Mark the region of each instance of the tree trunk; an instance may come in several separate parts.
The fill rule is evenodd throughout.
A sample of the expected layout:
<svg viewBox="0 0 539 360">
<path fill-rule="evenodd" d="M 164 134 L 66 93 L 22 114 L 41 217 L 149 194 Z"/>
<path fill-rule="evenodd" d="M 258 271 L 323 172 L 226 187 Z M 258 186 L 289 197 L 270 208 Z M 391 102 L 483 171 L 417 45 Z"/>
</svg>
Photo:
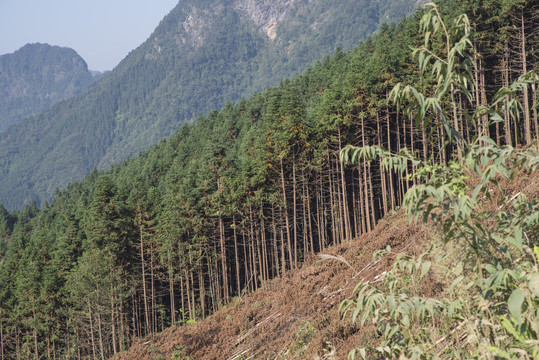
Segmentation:
<svg viewBox="0 0 539 360">
<path fill-rule="evenodd" d="M 144 247 L 143 236 L 143 230 L 142 226 L 139 227 L 140 241 L 140 248 L 141 264 L 141 268 L 143 287 L 143 297 L 145 313 L 145 321 L 146 327 L 145 326 L 146 333 L 150 328 L 149 311 L 147 297 L 147 291 L 145 271 Z M 139 211 L 139 222 L 141 222 L 141 214 Z"/>
<path fill-rule="evenodd" d="M 314 254 L 315 251 L 314 246 L 314 239 L 312 226 L 311 203 L 310 198 L 311 200 L 308 183 L 306 186 L 307 196 L 306 201 L 307 203 L 308 221 L 309 237 L 311 250 Z M 304 179 L 305 183 L 308 180 Z"/>
<path fill-rule="evenodd" d="M 342 195 L 342 209 L 343 225 L 344 229 L 343 234 L 345 242 L 351 240 L 349 215 L 348 210 L 348 205 L 346 187 L 346 182 L 344 169 L 344 165 L 342 162 L 338 162 L 340 166 L 341 185 Z M 342 149 L 341 134 L 341 130 L 339 127 L 338 132 L 338 143 L 339 149 Z"/>
<path fill-rule="evenodd" d="M 325 212 L 325 208 L 323 188 L 323 183 L 322 170 L 319 173 L 319 192 L 317 192 L 318 203 L 317 208 L 318 225 L 319 241 L 319 251 L 323 251 L 325 247 L 326 239 L 326 235 Z"/>
<path fill-rule="evenodd" d="M 4 346 L 3 327 L 3 321 L 1 317 L 0 318 L 0 357 L 1 360 L 5 360 Z"/>
<path fill-rule="evenodd" d="M 278 244 L 277 227 L 275 221 L 275 210 L 273 202 L 272 204 L 272 222 L 273 244 L 273 248 L 274 255 L 275 269 L 274 273 L 275 277 L 279 277 L 280 273 L 279 256 Z"/>
<path fill-rule="evenodd" d="M 262 257 L 263 263 L 264 277 L 266 281 L 269 280 L 269 260 L 267 248 L 266 243 L 267 245 L 266 233 L 265 224 L 264 213 L 262 204 L 260 204 L 260 209 L 261 235 Z"/>
<path fill-rule="evenodd" d="M 372 228 L 370 216 L 369 201 L 368 196 L 369 198 L 369 193 L 367 177 L 367 162 L 365 156 L 363 156 L 363 170 L 364 192 L 364 201 L 365 211 L 364 215 L 366 219 L 366 228 L 367 232 L 371 232 Z M 362 146 L 366 146 L 365 139 L 364 119 L 363 118 L 361 124 L 362 132 Z"/>
<path fill-rule="evenodd" d="M 186 290 L 187 294 L 187 298 L 189 314 L 189 319 L 195 319 L 194 311 L 195 310 L 191 308 L 191 298 L 190 283 L 188 271 L 186 268 L 185 270 Z"/>
<path fill-rule="evenodd" d="M 246 241 L 245 230 L 242 230 L 243 245 L 244 255 L 245 276 L 245 287 L 249 292 L 249 283 L 250 275 L 248 262 L 249 258 L 247 252 L 247 246 Z"/>
<path fill-rule="evenodd" d="M 111 317 L 112 333 L 112 337 L 113 353 L 115 354 L 117 353 L 117 349 L 116 328 L 115 314 L 114 297 L 114 293 L 112 285 L 111 286 Z"/>
<path fill-rule="evenodd" d="M 49 359 L 53 358 L 51 357 L 50 344 L 50 336 L 51 335 L 47 336 L 47 358 Z"/>
<path fill-rule="evenodd" d="M 234 240 L 235 258 L 236 280 L 237 296 L 241 296 L 240 275 L 240 271 L 239 269 L 240 265 L 238 251 L 238 244 L 236 223 L 235 214 L 233 217 L 233 234 Z"/>
<path fill-rule="evenodd" d="M 362 180 L 363 176 L 362 165 L 364 164 L 360 164 L 357 166 L 358 178 L 358 193 L 359 191 L 358 197 L 359 203 L 358 210 L 361 222 L 361 233 L 366 233 L 367 231 L 367 219 L 365 213 L 364 189 L 365 182 Z"/>
<path fill-rule="evenodd" d="M 193 275 L 193 270 L 192 270 L 188 273 L 190 273 L 190 278 L 192 286 L 191 287 L 191 295 L 193 314 L 193 319 L 196 320 L 196 315 L 195 296 L 194 280 Z M 191 270 L 193 267 L 193 265 L 191 261 L 190 262 Z"/>
<path fill-rule="evenodd" d="M 87 301 L 88 305 L 89 312 L 90 328 L 91 341 L 92 347 L 93 359 L 97 358 L 96 357 L 96 349 L 94 332 L 93 323 L 93 319 L 91 305 L 89 298 Z"/>
<path fill-rule="evenodd" d="M 169 284 L 169 293 L 170 303 L 171 321 L 173 325 L 176 321 L 176 316 L 174 288 L 174 278 L 172 262 L 170 252 L 168 252 L 167 255 L 168 276 Z"/>
<path fill-rule="evenodd" d="M 393 180 L 393 173 L 391 169 L 388 171 L 389 183 L 390 194 L 391 204 L 391 209 L 395 209 L 396 205 L 395 204 L 395 196 Z M 386 112 L 387 134 L 387 147 L 389 152 L 391 153 L 392 151 L 391 141 L 390 126 L 390 115 L 389 108 L 386 108 Z"/>
<path fill-rule="evenodd" d="M 153 242 L 150 242 L 150 268 L 151 274 L 150 272 L 151 295 L 151 315 L 152 313 L 151 322 L 151 333 L 157 332 L 157 316 L 156 312 L 157 308 L 156 303 L 156 298 L 155 283 L 153 253 L 154 255 Z"/>
<path fill-rule="evenodd" d="M 38 343 L 37 332 L 36 328 L 37 324 L 37 321 L 35 309 L 34 307 L 32 310 L 33 311 L 34 323 L 33 331 L 34 339 L 35 357 L 36 360 L 39 360 Z"/>
<path fill-rule="evenodd" d="M 297 268 L 298 256 L 298 247 L 297 226 L 297 202 L 296 189 L 297 185 L 296 180 L 296 167 L 295 154 L 293 153 L 292 159 L 293 181 L 293 216 L 294 238 L 294 268 Z"/>
<path fill-rule="evenodd" d="M 258 276 L 256 267 L 257 263 L 256 258 L 256 252 L 255 245 L 256 247 L 255 239 L 255 235 L 253 215 L 251 205 L 250 207 L 250 232 L 249 237 L 250 237 L 249 241 L 251 261 L 251 274 L 253 275 L 253 279 L 254 291 L 258 290 L 258 286 L 257 277 Z"/>
<path fill-rule="evenodd" d="M 301 197 L 302 201 L 302 209 L 303 227 L 302 231 L 303 235 L 303 245 L 304 259 L 306 256 L 309 252 L 309 242 L 307 238 L 308 237 L 307 224 L 307 220 L 306 191 L 305 178 L 303 172 L 302 173 L 302 193 Z"/>
<path fill-rule="evenodd" d="M 524 123 L 524 129 L 525 135 L 526 145 L 531 144 L 532 141 L 531 130 L 530 111 L 528 93 L 528 87 L 524 85 L 523 90 L 523 101 Z M 524 75 L 527 71 L 526 48 L 526 40 L 524 24 L 524 12 L 522 9 L 521 16 L 521 52 L 522 72 Z"/>
<path fill-rule="evenodd" d="M 226 250 L 225 243 L 224 224 L 221 216 L 219 216 L 219 232 L 220 236 L 221 258 L 222 271 L 223 291 L 224 303 L 227 304 L 229 296 L 228 289 L 228 272 L 227 265 Z"/>
<path fill-rule="evenodd" d="M 101 320 L 101 316 L 99 312 L 97 312 L 98 326 L 99 342 L 100 350 L 101 360 L 105 360 L 104 348 L 103 337 L 102 325 Z"/>
<path fill-rule="evenodd" d="M 335 217 L 334 191 L 332 175 L 331 161 L 329 152 L 329 148 L 326 148 L 327 157 L 328 171 L 329 189 L 330 205 L 331 221 L 332 235 L 332 239 L 336 244 L 337 242 L 337 225 Z"/>
<path fill-rule="evenodd" d="M 286 193 L 286 189 L 284 175 L 284 171 L 283 162 L 281 158 L 280 160 L 281 180 L 283 199 L 284 214 L 286 229 L 287 238 L 289 254 L 290 263 L 290 267 L 292 267 L 292 250 L 291 243 L 290 226 L 288 216 L 287 200 Z"/>
<path fill-rule="evenodd" d="M 380 173 L 381 194 L 383 207 L 383 215 L 387 214 L 388 210 L 388 198 L 387 200 L 388 192 L 386 186 L 386 178 L 384 169 L 380 161 L 379 171 Z M 382 132 L 380 122 L 380 120 L 378 112 L 376 114 L 377 130 L 377 134 L 378 146 L 382 146 L 382 138 L 381 140 Z"/>
<path fill-rule="evenodd" d="M 119 310 L 120 318 L 120 331 L 119 348 L 120 352 L 124 352 L 124 344 L 126 336 L 125 331 L 124 316 L 123 300 L 121 296 L 120 298 L 120 306 Z"/>
<path fill-rule="evenodd" d="M 506 39 L 504 43 L 504 53 L 502 63 L 502 87 L 509 88 L 509 53 L 508 40 Z M 505 144 L 512 147 L 511 132 L 511 127 L 510 118 L 507 106 L 509 99 L 509 95 L 505 95 L 504 110 L 504 126 Z"/>
<path fill-rule="evenodd" d="M 201 307 L 202 315 L 202 319 L 206 318 L 205 317 L 206 310 L 205 289 L 205 285 L 203 271 L 202 265 L 199 265 L 198 278 L 199 276 L 199 294 Z"/>
<path fill-rule="evenodd" d="M 183 275 L 180 275 L 180 288 L 181 306 L 181 310 L 182 322 L 185 322 L 185 311 L 186 313 L 185 306 L 185 297 L 184 290 Z"/>
</svg>

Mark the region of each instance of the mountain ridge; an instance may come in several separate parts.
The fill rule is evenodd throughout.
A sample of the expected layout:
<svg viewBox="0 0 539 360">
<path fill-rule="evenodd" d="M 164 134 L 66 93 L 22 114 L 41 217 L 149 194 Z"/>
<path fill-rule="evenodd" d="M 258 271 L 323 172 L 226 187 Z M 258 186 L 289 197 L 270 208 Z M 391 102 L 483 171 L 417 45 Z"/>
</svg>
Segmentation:
<svg viewBox="0 0 539 360">
<path fill-rule="evenodd" d="M 70 48 L 38 43 L 28 43 L 13 53 L 0 55 L 0 113 L 0 132 L 6 130 L 9 126 L 17 123 L 27 117 L 48 109 L 55 103 L 82 93 L 94 82 L 94 77 L 88 69 L 85 60 Z"/>
<path fill-rule="evenodd" d="M 184 121 L 194 121 L 198 116 L 223 107 L 227 101 L 235 102 L 303 70 L 312 62 L 332 53 L 337 47 L 350 48 L 376 29 L 380 21 L 392 10 L 402 16 L 412 11 L 413 5 L 401 0 L 393 1 L 391 5 L 367 2 L 363 0 L 349 0 L 333 4 L 319 0 L 294 0 L 260 3 L 246 0 L 221 2 L 209 1 L 195 3 L 182 1 L 166 16 L 148 39 L 124 59 L 113 71 L 106 74 L 81 97 L 63 103 L 49 111 L 27 120 L 19 127 L 11 128 L 0 136 L 0 180 L 6 185 L 0 195 L 0 202 L 9 208 L 19 208 L 35 199 L 39 203 L 51 199 L 57 189 L 85 175 L 94 168 L 106 169 L 174 132 Z M 316 29 L 310 28 L 304 24 L 316 24 Z M 268 12 L 275 14 L 267 17 Z"/>
</svg>

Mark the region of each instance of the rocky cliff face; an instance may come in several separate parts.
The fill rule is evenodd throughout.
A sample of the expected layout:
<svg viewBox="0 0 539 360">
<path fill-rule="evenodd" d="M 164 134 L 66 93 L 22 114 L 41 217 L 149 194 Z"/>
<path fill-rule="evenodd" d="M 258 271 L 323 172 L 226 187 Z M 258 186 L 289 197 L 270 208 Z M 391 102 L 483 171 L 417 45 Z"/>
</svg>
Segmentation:
<svg viewBox="0 0 539 360">
<path fill-rule="evenodd" d="M 237 10 L 245 17 L 249 18 L 256 25 L 257 29 L 267 36 L 271 40 L 275 40 L 277 33 L 277 26 L 284 22 L 292 7 L 297 5 L 302 1 L 298 0 L 235 0 L 233 6 Z"/>
<path fill-rule="evenodd" d="M 181 22 L 179 30 L 179 37 L 183 45 L 184 44 L 188 43 L 196 48 L 201 47 L 207 34 L 207 30 L 212 27 L 209 20 L 214 17 L 222 15 L 225 6 L 217 1 L 206 8 L 200 8 L 193 5 L 189 6 L 190 10 L 184 21 Z"/>
</svg>

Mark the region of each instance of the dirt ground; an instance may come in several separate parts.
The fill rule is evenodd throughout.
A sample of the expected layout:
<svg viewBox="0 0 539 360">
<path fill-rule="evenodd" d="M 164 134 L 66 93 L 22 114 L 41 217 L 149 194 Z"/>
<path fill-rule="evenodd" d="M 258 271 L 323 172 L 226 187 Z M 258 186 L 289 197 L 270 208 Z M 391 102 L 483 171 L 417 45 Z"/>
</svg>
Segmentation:
<svg viewBox="0 0 539 360">
<path fill-rule="evenodd" d="M 420 226 L 409 223 L 401 210 L 392 214 L 379 222 L 374 231 L 350 242 L 326 249 L 323 254 L 344 257 L 354 269 L 339 261 L 332 259 L 321 259 L 319 255 L 309 257 L 299 270 L 288 271 L 285 276 L 268 282 L 258 291 L 240 298 L 233 298 L 227 306 L 204 320 L 187 326 L 173 327 L 151 337 L 136 340 L 128 351 L 117 356 L 116 360 L 169 359 L 225 359 L 229 360 L 244 359 L 346 359 L 350 350 L 363 338 L 371 338 L 370 334 L 363 334 L 348 318 L 343 320 L 338 310 L 341 301 L 351 296 L 354 288 L 359 280 L 374 280 L 376 276 L 390 269 L 395 255 L 401 252 L 416 253 L 429 237 L 429 233 Z M 392 253 L 377 261 L 372 260 L 373 251 L 386 249 L 387 245 L 392 246 Z"/>
<path fill-rule="evenodd" d="M 365 327 L 361 329 L 347 318 L 343 320 L 338 310 L 339 304 L 346 298 L 351 297 L 355 285 L 361 280 L 376 281 L 377 276 L 390 269 L 397 253 L 419 254 L 424 249 L 433 232 L 425 227 L 409 223 L 403 211 L 396 211 L 380 221 L 372 232 L 350 242 L 325 249 L 324 254 L 344 257 L 354 269 L 335 259 L 321 259 L 319 255 L 307 258 L 300 269 L 287 272 L 286 276 L 269 281 L 258 291 L 240 298 L 234 298 L 226 307 L 200 322 L 186 326 L 170 328 L 154 336 L 136 340 L 130 350 L 116 356 L 114 360 L 173 359 L 193 360 L 212 359 L 235 360 L 244 359 L 346 359 L 350 350 L 360 343 L 376 341 L 376 337 Z M 523 173 L 510 184 L 501 181 L 502 191 L 494 191 L 493 198 L 508 194 L 524 193 L 530 198 L 539 200 L 539 177 L 537 172 L 533 177 Z M 373 251 L 386 249 L 387 245 L 391 246 L 392 252 L 377 261 L 372 260 Z M 434 280 L 423 289 L 426 295 L 435 293 L 437 285 Z"/>
</svg>

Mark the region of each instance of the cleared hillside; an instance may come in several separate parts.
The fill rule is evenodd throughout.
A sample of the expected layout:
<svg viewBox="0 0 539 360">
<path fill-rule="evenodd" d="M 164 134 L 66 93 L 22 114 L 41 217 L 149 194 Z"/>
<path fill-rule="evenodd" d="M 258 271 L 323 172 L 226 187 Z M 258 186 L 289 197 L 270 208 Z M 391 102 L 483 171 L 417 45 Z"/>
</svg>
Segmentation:
<svg viewBox="0 0 539 360">
<path fill-rule="evenodd" d="M 413 258 L 429 250 L 432 245 L 443 248 L 440 229 L 433 225 L 412 223 L 402 208 L 384 217 L 371 232 L 349 242 L 328 248 L 320 254 L 310 256 L 298 270 L 290 270 L 283 276 L 262 284 L 260 289 L 253 293 L 231 299 L 229 304 L 209 317 L 196 323 L 182 326 L 173 326 L 160 333 L 135 340 L 129 350 L 112 357 L 117 360 L 190 359 L 346 359 L 352 349 L 369 345 L 378 346 L 381 337 L 374 326 L 368 323 L 363 326 L 353 322 L 339 311 L 339 306 L 343 300 L 355 297 L 354 288 L 360 282 L 381 284 L 385 276 L 393 267 L 397 256 L 407 255 Z M 484 209 L 493 212 L 500 211 L 496 202 L 503 194 L 518 195 L 523 194 L 533 201 L 539 201 L 539 171 L 531 174 L 521 173 L 509 183 L 503 182 L 503 191 L 494 194 L 493 198 L 484 202 Z M 441 298 L 450 286 L 442 267 L 429 272 L 419 285 L 418 295 L 433 298 Z M 449 256 L 444 260 L 446 264 L 457 264 L 462 259 L 455 242 L 444 247 Z M 372 258 L 376 252 L 386 250 L 388 245 L 392 251 L 381 257 Z M 442 349 L 453 344 L 443 342 L 444 337 L 440 336 L 436 344 Z M 350 267 L 342 261 L 330 257 L 340 257 L 349 263 Z"/>
<path fill-rule="evenodd" d="M 343 319 L 337 308 L 342 300 L 352 296 L 353 289 L 359 280 L 379 281 L 390 268 L 397 253 L 417 254 L 432 238 L 432 233 L 419 225 L 410 225 L 403 211 L 397 211 L 381 221 L 373 231 L 345 244 L 328 248 L 322 254 L 343 257 L 354 269 L 337 260 L 320 258 L 317 254 L 310 256 L 298 270 L 290 270 L 285 275 L 262 284 L 260 289 L 254 293 L 231 299 L 228 305 L 206 319 L 186 326 L 174 326 L 160 333 L 136 340 L 129 350 L 113 358 L 119 360 L 154 359 L 160 356 L 166 359 L 182 358 L 178 354 L 194 359 L 312 359 L 317 357 L 327 359 L 346 359 L 349 351 L 362 341 L 375 341 L 371 331 L 352 324 L 349 319 Z M 372 256 L 375 251 L 384 250 L 390 245 L 393 253 L 374 261 Z M 436 287 L 431 284 L 424 289 L 430 294 L 436 291 Z"/>
</svg>

